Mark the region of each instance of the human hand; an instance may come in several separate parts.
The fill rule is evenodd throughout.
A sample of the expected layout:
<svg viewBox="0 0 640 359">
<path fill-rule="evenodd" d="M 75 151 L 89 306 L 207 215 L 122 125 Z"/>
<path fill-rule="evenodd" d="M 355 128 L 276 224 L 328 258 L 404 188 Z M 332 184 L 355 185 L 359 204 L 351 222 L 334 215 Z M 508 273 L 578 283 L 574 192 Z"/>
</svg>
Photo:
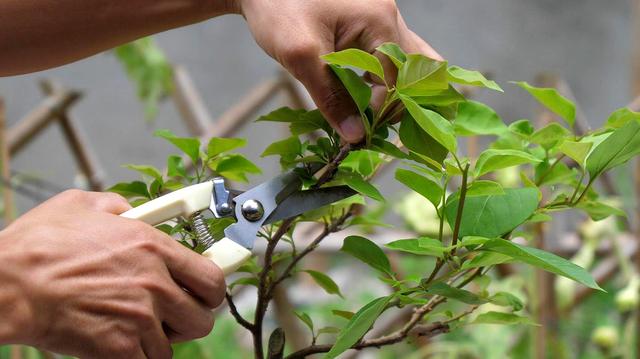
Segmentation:
<svg viewBox="0 0 640 359">
<path fill-rule="evenodd" d="M 212 309 L 221 303 L 226 289 L 222 272 L 212 262 L 181 245 L 165 234 L 144 223 L 117 216 L 131 207 L 124 198 L 112 193 L 95 193 L 72 190 L 57 196 L 27 213 L 0 233 L 0 306 L 3 298 L 14 298 L 16 303 L 5 310 L 12 311 L 7 316 L 15 330 L 0 342 L 24 344 L 52 351 L 82 357 L 105 358 L 172 358 L 171 342 L 189 340 L 208 335 L 213 325 Z"/>
<path fill-rule="evenodd" d="M 353 47 L 375 54 L 382 62 L 386 78 L 394 84 L 398 69 L 386 57 L 376 52 L 375 48 L 385 42 L 393 42 L 399 44 L 408 53 L 421 53 L 434 59 L 442 59 L 435 50 L 407 27 L 393 0 L 274 0 L 270 1 L 258 0 L 237 0 L 238 10 L 244 15 L 257 42 L 268 54 L 279 62 L 306 87 L 317 106 L 331 124 L 346 141 L 353 143 L 359 142 L 364 135 L 364 129 L 355 105 L 340 82 L 333 74 L 328 66 L 318 57 L 324 54 Z M 378 107 L 382 102 L 386 93 L 385 84 L 373 82 L 372 106 Z"/>
</svg>

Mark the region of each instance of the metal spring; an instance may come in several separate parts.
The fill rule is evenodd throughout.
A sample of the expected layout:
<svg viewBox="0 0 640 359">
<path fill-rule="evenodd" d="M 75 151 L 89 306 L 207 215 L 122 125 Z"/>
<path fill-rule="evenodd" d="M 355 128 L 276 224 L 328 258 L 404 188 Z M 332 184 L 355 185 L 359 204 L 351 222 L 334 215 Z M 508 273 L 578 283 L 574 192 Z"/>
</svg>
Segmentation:
<svg viewBox="0 0 640 359">
<path fill-rule="evenodd" d="M 209 248 L 214 242 L 214 240 L 210 233 L 209 229 L 204 217 L 199 212 L 191 217 L 192 221 L 193 230 L 194 230 L 197 242 L 205 248 Z"/>
</svg>

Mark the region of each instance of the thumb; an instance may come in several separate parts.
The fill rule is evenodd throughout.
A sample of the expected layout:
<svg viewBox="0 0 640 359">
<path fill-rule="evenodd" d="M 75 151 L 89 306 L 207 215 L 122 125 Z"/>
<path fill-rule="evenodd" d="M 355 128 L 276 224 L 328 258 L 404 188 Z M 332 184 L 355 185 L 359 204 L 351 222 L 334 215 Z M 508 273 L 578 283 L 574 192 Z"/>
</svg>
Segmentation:
<svg viewBox="0 0 640 359">
<path fill-rule="evenodd" d="M 320 59 L 320 51 L 310 51 L 299 55 L 293 62 L 285 61 L 285 66 L 306 88 L 315 103 L 330 124 L 340 135 L 346 141 L 350 143 L 357 143 L 364 137 L 365 132 L 361 117 L 353 100 L 338 78 L 334 75 L 329 66 Z M 287 67 L 286 63 L 295 64 Z"/>
</svg>

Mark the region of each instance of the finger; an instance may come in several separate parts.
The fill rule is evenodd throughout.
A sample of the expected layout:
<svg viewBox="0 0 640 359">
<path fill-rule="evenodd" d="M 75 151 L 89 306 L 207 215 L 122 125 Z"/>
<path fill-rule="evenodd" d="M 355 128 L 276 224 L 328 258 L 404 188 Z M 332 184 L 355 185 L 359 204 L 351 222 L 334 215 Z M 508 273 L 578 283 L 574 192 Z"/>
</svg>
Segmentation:
<svg viewBox="0 0 640 359">
<path fill-rule="evenodd" d="M 141 346 L 145 356 L 150 359 L 171 359 L 173 355 L 173 352 L 169 341 L 160 323 L 156 321 L 154 324 L 148 327 L 140 329 Z"/>
<path fill-rule="evenodd" d="M 344 140 L 351 143 L 358 143 L 364 136 L 364 127 L 355 103 L 345 88 L 326 63 L 318 57 L 334 50 L 329 48 L 323 49 L 315 41 L 303 40 L 297 40 L 303 44 L 295 46 L 280 61 L 287 70 L 303 84 L 319 109 L 333 128 L 337 131 Z M 309 42 L 314 45 L 304 45 L 305 42 Z"/>
<path fill-rule="evenodd" d="M 223 301 L 226 289 L 224 277 L 221 269 L 208 259 L 199 254 L 188 249 L 178 243 L 171 238 L 167 236 L 166 237 L 170 242 L 170 250 L 166 262 L 167 267 L 173 279 L 193 296 L 202 302 L 206 307 L 211 309 L 217 307 Z"/>
<path fill-rule="evenodd" d="M 425 41 L 419 36 L 409 29 L 400 13 L 398 11 L 397 19 L 400 41 L 399 45 L 408 53 L 419 53 L 436 60 L 444 61 L 443 57 Z"/>
<path fill-rule="evenodd" d="M 171 298 L 166 298 L 158 304 L 162 319 L 165 324 L 165 332 L 170 341 L 174 342 L 191 340 L 203 337 L 209 334 L 213 328 L 214 320 L 213 314 L 211 310 L 192 297 L 182 289 L 175 287 L 175 291 L 170 294 Z"/>
</svg>

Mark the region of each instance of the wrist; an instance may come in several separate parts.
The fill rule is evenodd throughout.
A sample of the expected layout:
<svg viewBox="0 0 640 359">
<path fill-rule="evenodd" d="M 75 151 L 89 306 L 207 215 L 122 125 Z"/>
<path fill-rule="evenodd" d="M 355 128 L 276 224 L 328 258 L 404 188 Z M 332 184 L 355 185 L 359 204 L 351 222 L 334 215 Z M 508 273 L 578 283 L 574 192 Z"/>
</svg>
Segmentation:
<svg viewBox="0 0 640 359">
<path fill-rule="evenodd" d="M 0 269 L 0 319 L 0 345 L 5 344 L 30 344 L 31 328 L 33 321 L 31 308 L 28 301 L 27 293 L 25 292 L 23 283 L 28 273 L 20 269 L 25 268 L 18 264 L 20 261 L 19 251 L 14 250 L 11 242 L 17 239 L 13 237 L 6 230 L 0 231 Z"/>
</svg>

